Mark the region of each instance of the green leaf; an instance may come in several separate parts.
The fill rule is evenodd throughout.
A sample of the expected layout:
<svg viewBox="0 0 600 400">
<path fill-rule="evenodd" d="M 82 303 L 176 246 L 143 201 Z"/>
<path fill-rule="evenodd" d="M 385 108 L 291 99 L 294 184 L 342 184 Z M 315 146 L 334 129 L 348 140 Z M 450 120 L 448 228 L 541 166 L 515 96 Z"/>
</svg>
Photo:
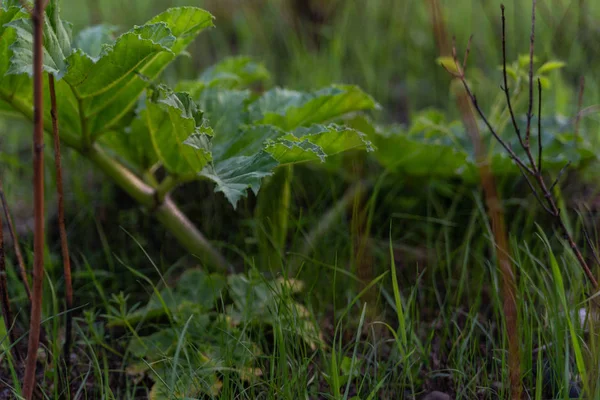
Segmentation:
<svg viewBox="0 0 600 400">
<path fill-rule="evenodd" d="M 368 133 L 370 138 L 378 149 L 375 156 L 383 166 L 393 171 L 414 176 L 434 178 L 458 177 L 471 182 L 476 181 L 478 177 L 473 145 L 461 121 L 447 121 L 442 113 L 431 110 L 426 110 L 415 117 L 415 121 L 409 129 L 397 126 L 372 128 Z M 570 161 L 576 166 L 598 159 L 583 131 L 576 137 L 571 131 L 573 126 L 567 118 L 557 117 L 542 118 L 543 165 L 546 170 L 557 172 Z M 504 150 L 486 130 L 481 130 L 486 149 L 490 152 L 492 172 L 499 176 L 515 176 L 519 174 L 519 170 Z M 507 131 L 500 134 L 520 158 L 525 159 L 526 155 L 513 131 L 512 126 L 507 126 Z M 537 131 L 537 120 L 532 121 L 531 147 L 536 149 L 539 135 Z M 525 131 L 526 119 L 524 115 L 516 118 L 522 133 Z"/>
<path fill-rule="evenodd" d="M 250 107 L 251 118 L 258 123 L 275 125 L 285 130 L 290 130 L 300 126 L 305 126 L 317 123 L 323 123 L 340 117 L 351 112 L 374 109 L 377 105 L 373 99 L 355 86 L 347 85 L 335 85 L 310 93 L 306 93 L 278 88 L 271 90 L 266 93 Z"/>
<path fill-rule="evenodd" d="M 250 92 L 246 90 L 241 91 L 237 90 L 223 90 L 211 88 L 205 90 L 198 101 L 199 108 L 205 112 L 205 115 L 216 134 L 213 143 L 213 153 L 215 158 L 222 158 L 222 149 L 230 147 L 232 142 L 236 141 L 236 135 L 241 126 L 248 123 L 248 114 L 246 108 L 251 96 Z"/>
<path fill-rule="evenodd" d="M 184 91 L 190 93 L 194 99 L 198 98 L 206 88 L 232 89 L 243 89 L 255 83 L 264 83 L 270 81 L 270 75 L 263 64 L 254 62 L 251 58 L 239 56 L 227 58 L 219 63 L 209 68 L 196 80 L 188 80 L 180 81 L 176 88 L 179 91 Z"/>
<path fill-rule="evenodd" d="M 58 1 L 51 0 L 46 8 L 44 25 L 43 30 L 44 39 L 43 48 L 44 53 L 43 62 L 43 70 L 54 75 L 59 79 L 65 74 L 67 68 L 67 64 L 65 60 L 72 52 L 71 45 L 71 25 L 60 19 Z M 15 29 L 17 36 L 11 47 L 13 54 L 10 60 L 11 64 L 7 74 L 19 74 L 26 73 L 32 76 L 33 72 L 33 26 L 30 18 L 24 18 L 12 21 L 7 25 Z"/>
<path fill-rule="evenodd" d="M 320 147 L 325 154 L 329 156 L 357 148 L 364 149 L 368 152 L 374 151 L 372 144 L 368 139 L 366 135 L 354 129 L 334 124 L 327 125 L 312 125 L 309 127 L 300 127 L 293 132 L 294 137 L 303 141 L 307 141 Z"/>
<path fill-rule="evenodd" d="M 152 80 L 156 79 L 159 75 L 185 48 L 200 32 L 209 27 L 213 26 L 213 17 L 206 11 L 192 7 L 181 7 L 170 9 L 149 21 L 146 25 L 134 29 L 129 33 L 138 32 L 140 36 L 124 34 L 122 40 L 127 40 L 136 51 L 147 51 L 137 55 L 148 54 L 124 76 L 104 76 L 103 79 L 112 87 L 98 95 L 84 99 L 84 107 L 90 133 L 94 136 L 111 129 L 136 103 L 136 101 Z M 105 46 L 98 63 L 102 62 L 102 57 L 117 57 L 116 53 Z M 102 87 L 90 87 L 88 92 L 102 91 Z M 79 60 L 82 66 L 91 65 L 87 59 Z M 167 32 L 161 27 L 166 27 L 171 36 L 160 36 Z M 122 67 L 119 72 L 128 72 Z M 162 49 L 153 53 L 151 49 Z M 122 63 L 120 59 L 114 58 L 117 62 Z M 80 79 L 84 74 L 79 73 Z"/>
<path fill-rule="evenodd" d="M 197 372 L 193 370 L 184 370 L 176 379 L 174 388 L 169 388 L 163 380 L 158 380 L 153 386 L 149 394 L 149 400 L 169 400 L 173 399 L 190 400 L 200 398 L 207 394 L 213 397 L 219 394 L 222 384 L 215 373 L 210 373 L 202 371 Z"/>
<path fill-rule="evenodd" d="M 199 103 L 215 132 L 212 144 L 213 161 L 201 172 L 201 176 L 212 180 L 217 184 L 216 191 L 222 192 L 235 208 L 240 198 L 245 197 L 248 189 L 258 193 L 262 179 L 274 173 L 274 168 L 281 164 L 289 164 L 314 160 L 324 161 L 327 156 L 355 148 L 373 149 L 365 135 L 355 130 L 336 125 L 317 125 L 310 121 L 334 119 L 350 112 L 371 108 L 375 105 L 372 99 L 354 86 L 334 86 L 312 93 L 305 93 L 279 89 L 268 92 L 253 101 L 250 92 L 245 91 L 210 88 L 201 91 Z"/>
<path fill-rule="evenodd" d="M 543 89 L 547 89 L 551 88 L 551 83 L 550 79 L 544 76 L 537 76 L 537 81 L 538 79 Z"/>
<path fill-rule="evenodd" d="M 531 58 L 529 54 L 523 54 L 518 56 L 518 63 L 521 68 L 527 67 L 528 68 L 529 67 Z M 537 56 L 534 56 L 533 59 L 534 64 L 537 63 L 538 59 Z"/>
<path fill-rule="evenodd" d="M 0 7 L 0 82 L 2 81 L 10 67 L 10 62 L 13 53 L 9 45 L 14 42 L 16 38 L 16 31 L 9 26 L 13 21 L 20 20 L 27 17 L 27 14 L 19 7 L 7 7 L 9 8 Z"/>
<path fill-rule="evenodd" d="M 175 54 L 179 54 L 190 44 L 201 31 L 214 26 L 213 22 L 214 18 L 209 12 L 195 7 L 178 7 L 171 8 L 151 19 L 147 24 L 164 23 L 169 28 L 176 39 L 170 50 Z"/>
<path fill-rule="evenodd" d="M 559 61 L 553 60 L 555 61 L 549 61 L 545 63 L 538 69 L 536 73 L 537 75 L 541 75 L 552 71 L 558 69 L 560 69 L 566 66 L 566 63 Z"/>
<path fill-rule="evenodd" d="M 209 164 L 201 173 L 201 175 L 215 182 L 217 192 L 222 192 L 235 209 L 240 198 L 245 197 L 248 189 L 251 189 L 256 195 L 259 191 L 262 179 L 273 174 L 274 168 L 279 164 L 271 155 L 264 151 L 261 151 L 251 156 L 237 156 L 226 159 L 214 165 Z"/>
<path fill-rule="evenodd" d="M 154 89 L 151 96 L 152 100 L 147 102 L 147 108 L 143 114 L 150 133 L 155 152 L 169 172 L 181 175 L 187 175 L 199 173 L 212 158 L 210 147 L 213 132 L 200 112 L 188 93 L 174 93 L 163 85 Z"/>
<path fill-rule="evenodd" d="M 270 75 L 263 64 L 255 62 L 249 57 L 237 56 L 239 57 L 230 57 L 211 67 L 204 71 L 198 80 L 208 87 L 217 87 L 225 89 L 239 89 L 244 88 L 256 82 L 266 82 L 270 80 Z"/>
<path fill-rule="evenodd" d="M 170 52 L 170 47 L 174 44 L 175 39 L 170 30 L 164 23 L 156 23 L 138 27 L 120 36 L 112 46 L 106 46 L 97 61 L 81 51 L 75 52 L 66 60 L 69 64 L 69 70 L 65 79 L 76 91 L 80 99 L 101 94 L 109 90 L 136 70 L 140 69 L 151 60 L 153 56 L 163 52 Z"/>
<path fill-rule="evenodd" d="M 10 45 L 16 40 L 16 31 L 9 26 L 11 22 L 29 17 L 20 7 L 14 6 L 11 7 L 0 7 L 0 101 L 4 100 L 3 108 L 11 109 L 14 108 L 4 102 L 10 99 L 19 98 L 23 103 L 27 105 L 31 104 L 32 92 L 30 79 L 25 75 L 5 75 L 10 68 L 13 52 Z"/>
<path fill-rule="evenodd" d="M 221 275 L 215 274 L 210 274 L 198 269 L 191 269 L 182 274 L 177 283 L 173 289 L 167 288 L 160 291 L 160 297 L 156 294 L 153 295 L 147 305 L 141 309 L 134 311 L 127 315 L 126 321 L 117 320 L 111 322 L 111 326 L 123 326 L 125 322 L 131 324 L 135 324 L 139 322 L 144 318 L 149 319 L 156 319 L 165 316 L 166 311 L 163 302 L 169 311 L 174 314 L 183 307 L 189 304 L 196 306 L 196 310 L 206 311 L 212 309 L 222 295 L 226 285 L 226 281 Z"/>
<path fill-rule="evenodd" d="M 364 135 L 357 131 L 332 124 L 327 126 L 316 125 L 306 128 L 302 127 L 289 134 L 273 126 L 267 125 L 259 125 L 247 127 L 242 129 L 225 141 L 213 141 L 213 152 L 214 162 L 202 171 L 201 175 L 217 183 L 216 191 L 223 192 L 232 205 L 236 206 L 239 199 L 246 196 L 247 189 L 251 189 L 257 195 L 262 179 L 273 174 L 274 168 L 281 164 L 289 164 L 315 160 L 324 161 L 327 156 L 355 148 L 363 148 L 372 149 L 371 144 Z M 217 132 L 215 139 L 219 138 Z"/>
<path fill-rule="evenodd" d="M 136 168 L 140 173 L 147 170 L 159 160 L 158 156 L 155 151 L 151 137 L 143 116 L 137 116 L 130 125 L 120 130 L 111 131 L 100 138 L 100 142 L 104 144 L 114 151 L 119 156 Z"/>
<path fill-rule="evenodd" d="M 440 65 L 450 72 L 453 73 L 458 74 L 459 72 L 456 61 L 453 57 L 445 56 L 443 57 L 438 57 L 436 61 Z"/>
<path fill-rule="evenodd" d="M 95 61 L 100 57 L 105 45 L 112 45 L 115 40 L 115 34 L 117 27 L 110 25 L 95 25 L 84 29 L 78 33 L 74 40 L 74 47 L 80 49 Z"/>
<path fill-rule="evenodd" d="M 565 313 L 571 341 L 575 355 L 575 359 L 579 374 L 581 374 L 585 390 L 585 392 L 590 393 L 587 369 L 586 360 L 583 355 L 582 348 L 580 343 L 581 337 L 581 333 L 577 331 L 570 315 L 572 315 L 569 302 L 567 300 L 565 287 L 561 271 L 550 244 L 540 227 L 538 226 L 540 230 L 540 236 L 543 241 L 549 256 L 550 264 L 555 285 L 555 293 L 557 293 Z"/>
<path fill-rule="evenodd" d="M 353 129 L 333 124 L 325 126 L 323 125 L 313 125 L 307 128 L 303 127 L 298 128 L 291 134 L 283 136 L 277 140 L 271 141 L 266 144 L 265 150 L 269 153 L 282 164 L 296 163 L 304 161 L 317 160 L 324 162 L 327 156 L 350 150 L 356 148 L 366 148 L 367 151 L 374 151 L 371 143 L 364 134 Z"/>
</svg>

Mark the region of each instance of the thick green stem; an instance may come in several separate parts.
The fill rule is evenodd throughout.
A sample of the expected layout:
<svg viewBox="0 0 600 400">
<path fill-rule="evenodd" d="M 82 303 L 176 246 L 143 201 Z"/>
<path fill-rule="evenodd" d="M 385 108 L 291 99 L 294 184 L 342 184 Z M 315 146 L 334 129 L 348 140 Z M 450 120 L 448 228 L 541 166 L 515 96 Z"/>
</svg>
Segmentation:
<svg viewBox="0 0 600 400">
<path fill-rule="evenodd" d="M 179 179 L 171 175 L 167 175 L 161 182 L 156 189 L 158 198 L 161 203 L 170 192 L 183 182 Z"/>
<path fill-rule="evenodd" d="M 111 157 L 103 150 L 98 146 L 94 144 L 84 155 L 95 164 L 119 186 L 141 205 L 145 207 L 151 208 L 155 206 L 155 192 L 154 188 L 144 182 L 128 169 Z"/>
<path fill-rule="evenodd" d="M 157 192 L 154 188 L 144 182 L 120 163 L 112 158 L 95 144 L 85 155 L 105 173 L 120 187 L 124 190 L 141 205 L 151 210 L 157 219 L 174 235 L 181 245 L 191 253 L 204 259 L 209 263 L 221 269 L 232 271 L 231 267 L 224 258 L 210 243 L 169 197 L 165 196 L 162 202 L 158 201 Z"/>
</svg>

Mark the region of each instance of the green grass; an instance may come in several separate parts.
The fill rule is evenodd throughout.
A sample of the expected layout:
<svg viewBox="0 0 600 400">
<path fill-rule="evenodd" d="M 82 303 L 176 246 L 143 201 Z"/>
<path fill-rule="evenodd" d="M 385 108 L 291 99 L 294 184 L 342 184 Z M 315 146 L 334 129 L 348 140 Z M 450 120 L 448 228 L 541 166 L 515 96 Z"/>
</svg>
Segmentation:
<svg viewBox="0 0 600 400">
<path fill-rule="evenodd" d="M 503 333 L 499 275 L 489 254 L 491 231 L 477 192 L 466 188 L 461 194 L 449 198 L 430 189 L 423 215 L 415 212 L 413 218 L 397 221 L 373 248 L 377 278 L 373 283 L 378 293 L 375 303 L 364 303 L 366 288 L 361 293 L 348 284 L 359 279 L 347 273 L 343 263 L 352 234 L 347 221 L 335 227 L 336 235 L 329 235 L 319 247 L 315 260 L 307 259 L 297 276 L 306 286 L 300 298 L 323 331 L 326 345 L 313 350 L 297 339 L 297 329 L 280 322 L 273 327 L 248 325 L 241 330 L 251 332 L 262 352 L 255 365 L 263 373 L 250 383 L 243 380 L 227 355 L 223 356 L 219 369 L 222 398 L 321 398 L 344 399 L 357 395 L 361 398 L 410 397 L 424 392 L 429 387 L 446 390 L 458 398 L 505 398 L 507 394 L 506 339 Z M 519 277 L 519 314 L 524 384 L 527 389 L 552 385 L 556 393 L 568 393 L 570 381 L 597 375 L 584 360 L 591 355 L 576 313 L 587 297 L 582 274 L 566 247 L 528 222 L 512 238 L 513 257 Z M 81 381 L 73 390 L 87 393 L 88 398 L 132 398 L 149 389 L 129 378 L 124 385 L 114 387 L 115 375 L 123 372 L 135 360 L 125 350 L 128 342 L 149 328 L 139 325 L 120 332 L 103 328 L 106 292 L 101 284 L 93 284 L 86 290 L 80 289 L 76 297 L 85 310 L 76 322 L 78 363 L 86 366 L 78 374 Z M 88 270 L 91 275 L 105 275 L 107 281 L 118 281 L 130 296 L 115 303 L 109 314 L 118 316 L 153 292 L 152 286 L 163 287 L 170 270 L 149 260 L 132 270 L 125 269 L 112 273 L 99 267 Z M 183 339 L 190 320 L 174 320 L 166 324 L 180 333 L 176 354 L 165 360 L 171 373 L 161 377 L 167 383 L 180 376 L 195 376 L 199 371 L 189 369 L 182 360 L 190 349 Z M 60 353 L 58 299 L 52 286 L 47 284 L 45 327 L 52 337 L 49 354 Z M 430 250 L 434 259 L 418 262 L 398 252 L 395 244 L 411 242 L 410 237 Z M 289 305 L 294 297 L 274 292 L 279 304 L 279 319 L 290 320 Z M 515 213 L 518 220 L 531 211 L 523 207 Z M 56 381 L 65 379 L 50 369 L 48 377 Z M 337 256 L 326 251 L 336 242 Z M 548 367 L 542 373 L 537 366 L 540 360 Z M 50 281 L 61 282 L 57 271 Z M 84 287 L 91 280 L 76 279 Z M 93 389 L 83 383 L 86 379 L 93 383 Z M 146 258 L 144 252 L 138 248 L 139 257 Z M 376 212 L 375 219 L 386 217 Z M 137 284 L 124 286 L 135 279 Z"/>
</svg>

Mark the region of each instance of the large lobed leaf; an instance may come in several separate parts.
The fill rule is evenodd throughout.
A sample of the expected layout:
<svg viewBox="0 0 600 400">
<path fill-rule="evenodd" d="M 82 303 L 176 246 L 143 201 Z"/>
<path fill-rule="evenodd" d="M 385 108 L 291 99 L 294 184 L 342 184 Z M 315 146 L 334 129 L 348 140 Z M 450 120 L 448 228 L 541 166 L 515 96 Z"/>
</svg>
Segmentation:
<svg viewBox="0 0 600 400">
<path fill-rule="evenodd" d="M 51 0 L 46 8 L 43 30 L 44 41 L 43 46 L 44 55 L 43 60 L 43 68 L 46 72 L 54 74 L 59 78 L 65 74 L 67 67 L 66 58 L 72 53 L 71 42 L 71 24 L 64 22 L 59 16 L 59 6 L 57 0 Z M 33 26 L 31 20 L 28 15 L 23 15 L 22 18 L 11 21 L 7 26 L 13 28 L 16 32 L 16 38 L 10 47 L 14 51 L 10 60 L 11 65 L 8 74 L 19 74 L 26 73 L 32 76 L 33 72 Z"/>
<path fill-rule="evenodd" d="M 28 16 L 19 6 L 5 6 L 0 8 L 0 101 L 5 104 L 2 108 L 11 109 L 10 105 L 6 104 L 5 102 L 16 96 L 19 93 L 23 93 L 27 103 L 31 102 L 31 91 L 26 89 L 31 87 L 28 77 L 22 76 L 18 76 L 6 75 L 11 67 L 11 59 L 13 56 L 13 45 L 17 39 L 17 32 L 10 25 Z"/>
<path fill-rule="evenodd" d="M 93 138 L 120 127 L 121 120 L 131 112 L 141 94 L 175 57 L 204 29 L 213 26 L 213 17 L 206 11 L 192 7 L 172 8 L 152 19 L 142 26 L 135 27 L 113 40 L 114 28 L 103 26 L 89 28 L 83 31 L 73 41 L 70 24 L 60 20 L 57 0 L 51 0 L 47 8 L 44 32 L 44 70 L 55 75 L 60 80 L 56 85 L 65 87 L 58 100 L 76 104 L 75 115 L 65 115 L 66 119 L 80 122 L 75 126 L 67 126 L 71 134 L 85 133 Z M 17 17 L 8 18 L 6 13 L 14 13 L 18 6 L 3 9 L 2 19 L 9 31 L 8 35 L 1 31 L 3 38 L 0 47 L 3 56 L 0 60 L 0 79 L 3 85 L 0 93 L 5 99 L 15 93 L 4 89 L 4 82 L 14 80 L 6 78 L 5 74 L 32 74 L 32 24 L 27 15 L 21 12 Z M 29 107 L 30 103 L 23 90 L 17 94 L 28 101 L 24 104 Z M 11 43 L 10 49 L 5 49 L 6 43 Z M 4 66 L 10 60 L 9 69 Z"/>
<path fill-rule="evenodd" d="M 186 93 L 175 93 L 162 86 L 154 89 L 151 95 L 153 100 L 147 103 L 147 108 L 143 113 L 156 154 L 167 170 L 174 174 L 182 175 L 198 173 L 211 161 L 212 157 L 210 150 L 210 145 L 213 132 L 196 105 L 191 99 L 190 95 Z"/>
<path fill-rule="evenodd" d="M 193 175 L 211 180 L 216 184 L 215 190 L 222 193 L 234 207 L 249 189 L 258 194 L 263 179 L 273 174 L 279 165 L 311 161 L 324 162 L 329 156 L 355 148 L 374 149 L 366 135 L 354 129 L 332 123 L 322 124 L 349 113 L 375 107 L 373 99 L 354 86 L 335 86 L 311 93 L 284 91 L 276 89 L 257 97 L 248 90 L 230 89 L 232 82 L 255 82 L 265 76 L 260 67 L 244 57 L 225 61 L 209 70 L 197 83 L 187 82 L 182 86 L 187 92 L 171 92 L 163 86 L 149 90 L 143 110 L 138 110 L 136 121 L 142 120 L 148 133 L 143 135 L 136 129 L 129 129 L 128 137 L 150 138 L 153 145 L 151 151 L 169 172 L 186 179 Z M 145 160 L 153 158 L 140 155 L 138 146 L 132 148 L 127 160 Z M 113 144 L 126 151 L 128 142 Z M 197 107 L 192 100 L 192 93 L 197 96 Z M 268 123 L 276 116 L 277 123 Z M 221 79 L 224 73 L 228 78 Z"/>
<path fill-rule="evenodd" d="M 307 93 L 278 88 L 269 91 L 251 106 L 249 110 L 253 119 L 260 123 L 274 125 L 284 129 L 293 129 L 300 126 L 326 122 L 351 112 L 372 109 L 377 106 L 374 100 L 355 86 L 347 85 L 334 85 L 315 92 Z"/>
<path fill-rule="evenodd" d="M 310 93 L 304 93 L 279 89 L 274 89 L 254 99 L 249 91 L 208 88 L 203 90 L 199 97 L 199 103 L 215 132 L 212 144 L 213 161 L 200 174 L 215 182 L 217 191 L 222 192 L 234 207 L 250 188 L 256 194 L 260 188 L 262 179 L 273 174 L 275 168 L 279 165 L 318 160 L 324 162 L 328 156 L 355 148 L 372 149 L 372 145 L 365 135 L 357 130 L 333 124 L 322 124 L 353 112 L 374 108 L 376 104 L 372 98 L 354 86 L 334 86 Z"/>
</svg>

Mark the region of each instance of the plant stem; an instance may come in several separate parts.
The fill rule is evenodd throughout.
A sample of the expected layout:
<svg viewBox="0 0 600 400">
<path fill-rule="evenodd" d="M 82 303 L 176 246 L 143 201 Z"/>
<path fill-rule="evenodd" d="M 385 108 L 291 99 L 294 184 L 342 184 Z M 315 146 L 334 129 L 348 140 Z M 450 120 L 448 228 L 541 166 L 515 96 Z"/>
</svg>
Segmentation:
<svg viewBox="0 0 600 400">
<path fill-rule="evenodd" d="M 64 349 L 64 360 L 68 374 L 70 367 L 70 352 L 72 337 L 72 319 L 73 297 L 72 280 L 70 258 L 67 237 L 67 232 L 65 226 L 64 199 L 63 180 L 61 162 L 60 141 L 59 137 L 58 116 L 55 87 L 54 76 L 49 73 L 49 86 L 51 102 L 51 112 L 53 131 L 53 140 L 55 160 L 57 198 L 58 217 L 58 221 L 61 244 L 65 284 L 66 316 L 65 338 Z"/>
<path fill-rule="evenodd" d="M 24 260 L 20 246 L 18 241 L 18 237 L 12 220 L 9 207 L 3 189 L 2 183 L 0 180 L 0 200 L 2 205 L 13 244 L 15 254 L 17 261 L 17 265 L 18 275 L 24 286 L 29 301 L 31 304 L 31 296 L 32 298 L 31 290 L 28 279 L 25 265 Z"/>
<path fill-rule="evenodd" d="M 184 247 L 191 253 L 198 256 L 206 256 L 209 263 L 223 270 L 232 272 L 232 268 L 222 255 L 218 252 L 195 226 L 181 211 L 169 196 L 165 196 L 163 203 L 157 201 L 157 193 L 155 189 L 144 182 L 124 166 L 110 156 L 95 144 L 84 154 L 105 173 L 120 187 L 140 204 L 152 211 L 154 215 L 177 239 L 180 243 Z"/>
<path fill-rule="evenodd" d="M 33 115 L 34 125 L 33 145 L 34 155 L 33 165 L 34 171 L 34 257 L 33 282 L 33 292 L 31 310 L 28 349 L 23 387 L 23 393 L 26 400 L 31 400 L 35 385 L 37 357 L 40 337 L 44 270 L 44 167 L 43 152 L 44 148 L 43 81 L 43 44 L 44 0 L 36 0 L 31 16 L 33 27 L 34 44 L 33 51 L 33 85 L 34 107 Z"/>
<path fill-rule="evenodd" d="M 156 190 L 156 195 L 159 202 L 163 202 L 167 195 L 182 182 L 179 179 L 171 175 L 167 175 L 159 184 Z"/>
<path fill-rule="evenodd" d="M 155 203 L 154 198 L 154 188 L 145 183 L 127 168 L 111 157 L 100 147 L 94 144 L 84 154 L 87 158 L 95 164 L 119 186 L 124 190 L 135 200 L 141 205 L 149 208 L 153 207 Z"/>
</svg>

